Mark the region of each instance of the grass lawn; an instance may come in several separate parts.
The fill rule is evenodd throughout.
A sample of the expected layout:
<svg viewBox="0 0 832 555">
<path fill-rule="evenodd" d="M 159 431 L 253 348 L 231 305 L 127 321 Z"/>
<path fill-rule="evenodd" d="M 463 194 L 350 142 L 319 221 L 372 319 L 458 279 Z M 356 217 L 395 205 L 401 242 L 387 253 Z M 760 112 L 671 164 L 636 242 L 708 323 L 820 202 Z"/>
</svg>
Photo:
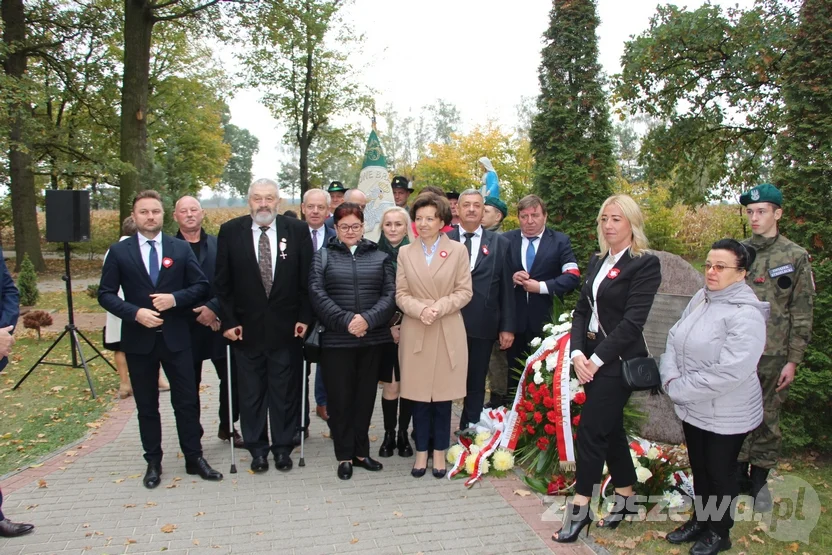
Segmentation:
<svg viewBox="0 0 832 555">
<path fill-rule="evenodd" d="M 67 308 L 66 291 L 60 291 L 58 292 L 41 292 L 37 303 L 34 310 L 53 310 L 58 313 L 67 314 Z M 72 297 L 73 301 L 73 308 L 75 313 L 89 313 L 104 312 L 104 310 L 98 303 L 97 297 L 90 297 L 86 291 L 73 291 Z"/>
<path fill-rule="evenodd" d="M 78 368 L 44 365 L 39 366 L 16 391 L 12 389 L 15 384 L 48 348 L 56 336 L 51 334 L 38 341 L 29 337 L 17 338 L 9 364 L 0 376 L 0 420 L 2 427 L 0 438 L 0 475 L 35 463 L 41 457 L 81 438 L 97 425 L 96 421 L 113 404 L 118 385 L 118 376 L 100 357 L 88 364 L 98 398 L 92 401 L 83 368 Z M 68 337 L 64 337 L 59 345 L 50 353 L 48 360 L 67 363 L 71 363 Z M 94 353 L 82 342 L 84 357 L 90 357 Z"/>
<path fill-rule="evenodd" d="M 832 554 L 832 520 L 825 509 L 832 504 L 832 460 L 807 456 L 787 458 L 779 467 L 776 475 L 770 484 L 776 503 L 773 511 L 759 522 L 753 520 L 737 521 L 731 533 L 733 548 L 730 553 L 764 555 L 788 555 L 792 553 L 818 555 Z M 612 553 L 655 554 L 679 555 L 688 553 L 691 544 L 674 546 L 662 539 L 663 535 L 672 530 L 681 523 L 669 522 L 624 522 L 614 531 L 603 530 L 593 526 L 590 534 L 596 543 L 603 546 Z M 799 478 L 808 483 L 817 494 L 820 503 L 818 523 L 811 532 L 808 544 L 793 538 L 786 541 L 775 539 L 784 529 L 780 523 L 788 519 L 792 514 L 793 506 L 789 498 L 795 495 L 793 478 Z M 803 506 L 808 509 L 796 514 L 802 525 L 810 527 L 811 512 L 809 497 L 805 496 Z"/>
</svg>

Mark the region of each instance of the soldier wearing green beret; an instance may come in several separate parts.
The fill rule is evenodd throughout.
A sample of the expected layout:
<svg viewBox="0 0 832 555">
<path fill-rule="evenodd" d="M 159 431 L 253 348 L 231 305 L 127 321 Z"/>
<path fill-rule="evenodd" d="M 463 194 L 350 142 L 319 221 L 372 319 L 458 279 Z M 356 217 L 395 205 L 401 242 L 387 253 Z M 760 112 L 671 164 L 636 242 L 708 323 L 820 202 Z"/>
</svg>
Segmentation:
<svg viewBox="0 0 832 555">
<path fill-rule="evenodd" d="M 746 279 L 760 300 L 770 303 L 771 315 L 767 325 L 766 348 L 758 364 L 758 375 L 763 390 L 764 406 L 764 419 L 758 428 L 748 435 L 739 456 L 739 478 L 741 491 L 749 493 L 755 498 L 754 509 L 759 512 L 769 511 L 772 507 L 771 495 L 766 483 L 769 471 L 776 466 L 781 444 L 780 409 L 786 399 L 789 385 L 794 381 L 796 368 L 802 359 L 811 335 L 814 288 L 809 255 L 806 250 L 785 238 L 778 232 L 778 222 L 782 216 L 782 193 L 773 185 L 765 183 L 754 187 L 740 196 L 740 203 L 746 207 L 746 212 L 753 236 L 744 242 L 757 250 L 756 259 L 749 270 Z"/>
</svg>

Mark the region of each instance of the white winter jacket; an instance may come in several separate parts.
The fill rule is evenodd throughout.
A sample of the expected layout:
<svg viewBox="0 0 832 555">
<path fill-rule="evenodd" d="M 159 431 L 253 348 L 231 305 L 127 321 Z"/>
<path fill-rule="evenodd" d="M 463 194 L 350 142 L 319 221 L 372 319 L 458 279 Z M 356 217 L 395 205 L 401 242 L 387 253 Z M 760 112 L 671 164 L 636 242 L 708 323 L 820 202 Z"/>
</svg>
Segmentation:
<svg viewBox="0 0 832 555">
<path fill-rule="evenodd" d="M 665 352 L 661 357 L 660 372 L 664 389 L 675 404 L 675 410 L 680 419 L 703 430 L 721 434 L 738 434 L 754 430 L 763 420 L 762 390 L 757 374 L 757 365 L 765 346 L 769 303 L 759 301 L 750 287 L 744 282 L 737 282 L 716 293 L 705 288 L 695 294 L 679 320 L 669 332 Z"/>
</svg>

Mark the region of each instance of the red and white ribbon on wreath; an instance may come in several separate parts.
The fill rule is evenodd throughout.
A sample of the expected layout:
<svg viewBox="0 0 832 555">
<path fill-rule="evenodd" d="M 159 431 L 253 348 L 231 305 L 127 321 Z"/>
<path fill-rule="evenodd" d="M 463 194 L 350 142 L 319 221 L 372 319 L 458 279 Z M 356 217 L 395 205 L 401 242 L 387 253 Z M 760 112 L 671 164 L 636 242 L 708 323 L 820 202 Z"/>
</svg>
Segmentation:
<svg viewBox="0 0 832 555">
<path fill-rule="evenodd" d="M 475 457 L 473 471 L 464 484 L 469 488 L 482 477 L 482 461 L 488 459 L 500 445 L 505 430 L 506 408 L 501 407 L 496 409 L 482 411 L 480 421 L 475 427 L 478 432 L 490 432 L 491 436 L 486 444 L 475 455 L 470 452 L 471 440 L 461 435 L 458 441 L 463 448 L 462 453 L 447 476 L 451 479 L 464 469 L 466 461 L 471 456 Z"/>
<path fill-rule="evenodd" d="M 517 410 L 518 404 L 524 400 L 527 392 L 526 383 L 528 374 L 535 372 L 532 368 L 535 363 L 539 361 L 545 364 L 545 359 L 555 351 L 555 346 L 547 349 L 544 341 L 538 348 L 527 360 L 526 365 L 519 380 L 517 389 L 511 410 L 508 414 L 508 418 L 506 428 L 509 432 L 504 435 L 501 446 L 512 452 L 515 450 L 518 441 L 523 429 L 524 423 L 519 421 L 519 416 Z"/>
<path fill-rule="evenodd" d="M 570 371 L 571 359 L 568 355 L 571 335 L 568 333 L 561 336 L 557 341 L 556 348 L 558 353 L 556 366 L 553 372 L 553 394 L 555 405 L 553 409 L 556 415 L 555 427 L 559 461 L 560 467 L 564 470 L 575 471 L 575 453 L 572 428 L 571 408 Z M 556 386 L 560 395 L 554 395 Z"/>
</svg>

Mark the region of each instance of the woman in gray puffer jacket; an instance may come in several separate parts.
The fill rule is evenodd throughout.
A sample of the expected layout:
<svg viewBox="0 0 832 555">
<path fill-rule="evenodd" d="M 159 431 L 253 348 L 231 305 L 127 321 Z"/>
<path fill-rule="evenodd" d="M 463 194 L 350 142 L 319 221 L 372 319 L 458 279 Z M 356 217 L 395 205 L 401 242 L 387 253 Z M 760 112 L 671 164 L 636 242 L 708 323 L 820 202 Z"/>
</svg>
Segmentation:
<svg viewBox="0 0 832 555">
<path fill-rule="evenodd" d="M 713 244 L 705 263 L 706 287 L 694 296 L 678 322 L 670 330 L 660 367 L 663 388 L 674 402 L 676 413 L 683 422 L 696 495 L 695 514 L 688 522 L 667 535 L 667 540 L 674 544 L 697 541 L 689 552 L 693 555 L 714 554 L 731 548 L 729 531 L 733 524 L 732 512 L 739 492 L 736 476 L 737 458 L 746 435 L 761 423 L 763 416 L 762 392 L 756 369 L 765 344 L 769 304 L 759 301 L 745 281 L 746 272 L 756 256 L 754 250 L 732 239 L 723 239 Z"/>
<path fill-rule="evenodd" d="M 310 271 L 309 295 L 311 304 L 325 330 L 321 336 L 321 366 L 328 397 L 329 424 L 338 463 L 337 476 L 344 480 L 351 479 L 354 465 L 372 471 L 382 470 L 382 464 L 369 457 L 369 428 L 376 397 L 379 371 L 385 346 L 392 342 L 389 322 L 395 311 L 395 277 L 392 260 L 371 241 L 363 239 L 364 216 L 361 207 L 354 203 L 343 203 L 335 210 L 334 218 L 337 237 L 331 239 L 327 246 L 314 254 Z M 325 268 L 322 257 L 324 250 L 327 256 Z"/>
</svg>

